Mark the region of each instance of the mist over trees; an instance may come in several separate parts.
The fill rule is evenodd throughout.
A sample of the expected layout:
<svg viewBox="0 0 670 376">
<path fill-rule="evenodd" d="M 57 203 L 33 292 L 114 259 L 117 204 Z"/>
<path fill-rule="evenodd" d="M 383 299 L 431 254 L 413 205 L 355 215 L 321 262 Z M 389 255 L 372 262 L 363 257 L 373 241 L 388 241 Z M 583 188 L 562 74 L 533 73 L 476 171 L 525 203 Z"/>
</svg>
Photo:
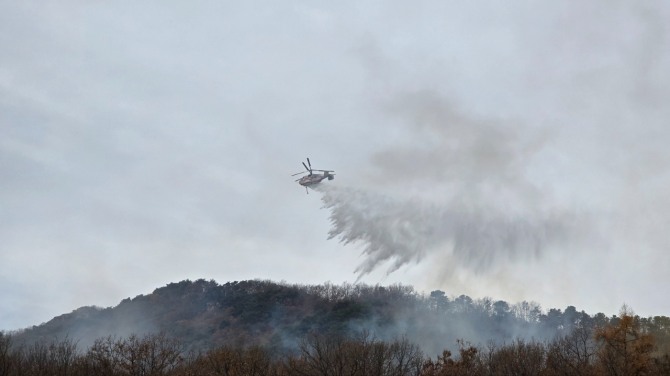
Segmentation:
<svg viewBox="0 0 670 376">
<path fill-rule="evenodd" d="M 572 306 L 545 311 L 535 302 L 510 303 L 489 298 L 473 299 L 464 295 L 451 297 L 441 290 L 422 295 L 408 285 L 372 286 L 361 284 L 292 285 L 261 280 L 232 282 L 220 285 L 213 281 L 187 280 L 156 289 L 153 293 L 123 300 L 118 306 L 111 308 L 83 307 L 38 326 L 11 333 L 4 333 L 0 339 L 0 375 L 74 374 L 120 375 L 206 374 L 219 375 L 358 375 L 546 374 L 550 375 L 593 374 L 667 374 L 670 369 L 670 318 L 663 316 L 644 318 L 636 316 L 626 307 L 616 316 L 609 317 L 602 313 L 590 315 Z"/>
<path fill-rule="evenodd" d="M 509 343 L 498 344 L 490 343 L 485 347 L 477 347 L 460 340 L 458 354 L 445 350 L 436 357 L 426 356 L 419 347 L 404 338 L 384 342 L 364 332 L 356 336 L 310 334 L 303 338 L 295 350 L 279 354 L 264 346 L 223 346 L 199 352 L 186 352 L 182 343 L 161 333 L 123 338 L 109 337 L 97 339 L 86 351 L 78 351 L 76 343 L 69 339 L 61 341 L 39 342 L 29 345 L 14 345 L 12 336 L 0 333 L 0 375 L 100 375 L 104 376 L 185 375 L 271 375 L 278 376 L 291 375 L 410 376 L 481 375 L 667 375 L 670 371 L 670 356 L 656 352 L 653 334 L 642 333 L 639 318 L 623 311 L 616 319 L 602 327 L 591 330 L 580 326 L 571 333 L 547 342 L 518 339 Z"/>
</svg>

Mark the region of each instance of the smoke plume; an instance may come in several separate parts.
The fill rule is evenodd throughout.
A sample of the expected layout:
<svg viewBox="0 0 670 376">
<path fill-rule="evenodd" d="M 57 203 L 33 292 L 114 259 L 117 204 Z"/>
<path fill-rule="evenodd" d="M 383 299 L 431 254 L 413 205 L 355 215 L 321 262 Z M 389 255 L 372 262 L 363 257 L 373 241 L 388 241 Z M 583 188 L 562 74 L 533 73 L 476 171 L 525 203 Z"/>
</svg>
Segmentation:
<svg viewBox="0 0 670 376">
<path fill-rule="evenodd" d="M 518 123 L 467 115 L 438 93 L 430 90 L 398 94 L 385 100 L 381 107 L 394 131 L 400 134 L 395 143 L 387 145 L 372 156 L 372 169 L 362 180 L 367 186 L 352 188 L 328 184 L 319 187 L 324 205 L 330 212 L 330 239 L 337 238 L 345 244 L 355 243 L 363 246 L 364 261 L 356 268 L 359 278 L 371 272 L 383 264 L 390 263 L 388 274 L 412 262 L 420 262 L 428 253 L 439 252 L 439 259 L 479 273 L 486 272 L 495 263 L 540 257 L 546 249 L 577 239 L 584 226 L 583 215 L 567 205 L 560 205 L 552 200 L 550 189 L 543 189 L 533 175 L 534 161 L 543 158 L 543 153 L 552 142 L 552 134 L 545 128 L 531 127 Z"/>
</svg>

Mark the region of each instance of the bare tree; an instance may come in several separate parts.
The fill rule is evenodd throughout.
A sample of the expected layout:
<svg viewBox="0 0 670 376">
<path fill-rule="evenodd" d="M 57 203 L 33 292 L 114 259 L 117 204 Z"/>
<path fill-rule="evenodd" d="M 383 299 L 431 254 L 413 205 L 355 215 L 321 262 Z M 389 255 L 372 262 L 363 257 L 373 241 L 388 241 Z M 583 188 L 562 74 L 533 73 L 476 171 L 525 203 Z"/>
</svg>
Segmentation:
<svg viewBox="0 0 670 376">
<path fill-rule="evenodd" d="M 300 352 L 297 357 L 290 357 L 286 362 L 289 373 L 293 375 L 318 376 L 338 376 L 342 375 L 353 376 L 399 376 L 420 375 L 423 356 L 417 346 L 404 339 L 389 343 L 372 338 L 366 333 L 353 340 L 340 336 L 311 335 L 300 344 Z"/>
<path fill-rule="evenodd" d="M 579 326 L 570 334 L 559 338 L 547 346 L 547 367 L 551 372 L 552 375 L 576 376 L 585 375 L 591 375 L 595 372 L 594 369 L 598 348 L 593 336 L 593 332 L 583 326 Z"/>
<path fill-rule="evenodd" d="M 97 340 L 87 353 L 88 365 L 97 375 L 110 376 L 120 375 L 137 376 L 151 376 L 166 375 L 180 363 L 181 346 L 176 340 L 169 338 L 163 334 L 151 334 L 141 338 L 133 334 L 126 339 L 115 339 L 111 337 Z"/>
<path fill-rule="evenodd" d="M 544 346 L 540 343 L 532 341 L 527 343 L 519 338 L 516 342 L 502 346 L 492 351 L 489 358 L 489 371 L 491 375 L 515 375 L 519 376 L 534 375 L 538 375 L 544 370 L 546 352 Z"/>
<path fill-rule="evenodd" d="M 12 366 L 13 358 L 11 352 L 11 346 L 12 342 L 11 340 L 11 336 L 4 333 L 0 331 L 0 376 L 8 376 Z"/>
</svg>

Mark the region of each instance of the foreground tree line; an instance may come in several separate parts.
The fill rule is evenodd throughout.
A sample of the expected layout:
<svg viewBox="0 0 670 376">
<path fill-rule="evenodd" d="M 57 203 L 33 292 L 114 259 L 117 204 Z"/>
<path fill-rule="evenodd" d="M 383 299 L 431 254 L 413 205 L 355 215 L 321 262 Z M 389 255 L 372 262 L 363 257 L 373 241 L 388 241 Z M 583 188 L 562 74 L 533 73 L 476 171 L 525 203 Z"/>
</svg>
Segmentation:
<svg viewBox="0 0 670 376">
<path fill-rule="evenodd" d="M 184 347 L 179 341 L 164 334 L 132 335 L 126 338 L 107 337 L 98 339 L 86 350 L 80 351 L 72 339 L 25 345 L 14 343 L 11 335 L 0 333 L 0 376 L 45 375 L 63 376 L 92 375 L 110 376 L 199 375 L 253 376 L 272 375 L 350 375 L 354 376 L 397 375 L 435 376 L 450 375 L 670 375 L 670 354 L 659 351 L 654 336 L 643 329 L 639 318 L 624 308 L 617 318 L 606 325 L 594 328 L 578 326 L 568 334 L 547 342 L 518 340 L 502 344 L 492 343 L 480 348 L 460 340 L 457 355 L 447 350 L 435 358 L 427 357 L 417 345 L 404 338 L 391 341 L 382 341 L 364 332 L 354 336 L 312 334 L 305 337 L 289 352 L 279 354 L 266 347 L 256 346 L 225 346 L 202 352 L 184 352 Z"/>
</svg>

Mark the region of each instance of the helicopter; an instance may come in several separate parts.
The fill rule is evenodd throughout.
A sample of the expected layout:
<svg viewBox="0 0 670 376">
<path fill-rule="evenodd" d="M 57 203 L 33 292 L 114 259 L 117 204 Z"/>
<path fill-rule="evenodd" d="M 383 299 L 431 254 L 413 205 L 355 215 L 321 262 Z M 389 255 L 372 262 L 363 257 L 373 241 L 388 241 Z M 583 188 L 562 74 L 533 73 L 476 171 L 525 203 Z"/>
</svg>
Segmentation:
<svg viewBox="0 0 670 376">
<path fill-rule="evenodd" d="M 319 183 L 324 179 L 333 180 L 334 178 L 333 170 L 325 170 L 313 169 L 309 158 L 305 158 L 307 159 L 307 164 L 301 162 L 307 171 L 300 172 L 290 175 L 294 176 L 307 173 L 309 174 L 307 175 L 295 180 L 297 182 L 301 185 L 305 187 L 307 194 L 308 192 L 308 186 L 315 185 Z M 313 171 L 318 171 L 324 174 L 314 174 Z"/>
</svg>

